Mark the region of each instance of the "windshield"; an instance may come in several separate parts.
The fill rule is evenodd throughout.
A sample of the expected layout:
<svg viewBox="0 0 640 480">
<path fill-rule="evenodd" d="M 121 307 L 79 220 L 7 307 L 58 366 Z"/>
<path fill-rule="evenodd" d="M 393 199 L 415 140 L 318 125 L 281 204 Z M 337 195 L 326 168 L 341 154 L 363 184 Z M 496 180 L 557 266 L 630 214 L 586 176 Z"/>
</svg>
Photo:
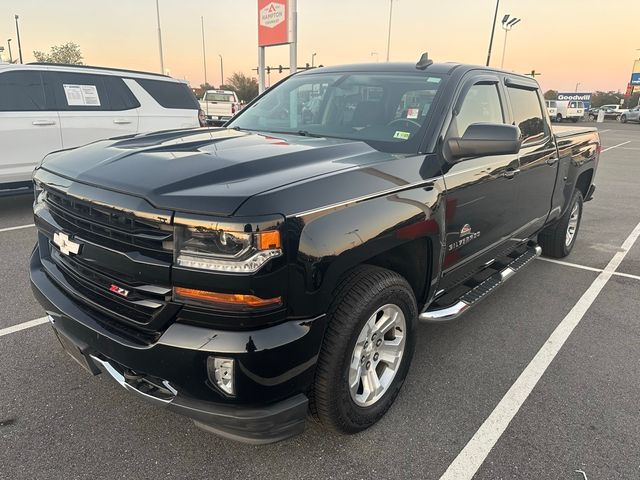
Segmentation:
<svg viewBox="0 0 640 480">
<path fill-rule="evenodd" d="M 420 73 L 320 73 L 295 76 L 276 86 L 230 123 L 227 127 L 272 133 L 287 133 L 361 140 L 382 151 L 405 153 L 417 152 L 424 128 L 430 117 L 431 108 L 441 83 L 441 78 Z"/>
<path fill-rule="evenodd" d="M 206 93 L 204 97 L 205 102 L 206 101 L 219 102 L 233 102 L 235 101 L 233 95 L 229 94 L 217 93 Z"/>
</svg>

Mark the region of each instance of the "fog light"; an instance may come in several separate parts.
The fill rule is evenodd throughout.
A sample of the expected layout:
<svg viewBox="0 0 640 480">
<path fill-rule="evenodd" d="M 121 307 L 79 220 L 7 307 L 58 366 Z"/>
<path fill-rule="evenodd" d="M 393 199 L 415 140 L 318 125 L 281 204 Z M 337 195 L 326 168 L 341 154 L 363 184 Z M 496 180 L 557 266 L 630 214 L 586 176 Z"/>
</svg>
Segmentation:
<svg viewBox="0 0 640 480">
<path fill-rule="evenodd" d="M 235 395 L 234 380 L 234 360 L 228 358 L 208 357 L 207 364 L 209 380 L 226 394 L 231 395 Z"/>
</svg>

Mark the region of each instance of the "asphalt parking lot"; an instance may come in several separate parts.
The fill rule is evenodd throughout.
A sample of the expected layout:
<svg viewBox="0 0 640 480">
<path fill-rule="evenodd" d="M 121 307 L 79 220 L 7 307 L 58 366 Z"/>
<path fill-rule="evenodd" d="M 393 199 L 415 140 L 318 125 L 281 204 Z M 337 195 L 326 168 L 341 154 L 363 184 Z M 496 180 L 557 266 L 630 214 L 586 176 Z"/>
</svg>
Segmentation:
<svg viewBox="0 0 640 480">
<path fill-rule="evenodd" d="M 462 319 L 447 325 L 420 325 L 417 347 L 411 370 L 398 400 L 381 422 L 362 434 L 347 437 L 335 436 L 309 421 L 304 435 L 263 447 L 238 444 L 201 431 L 184 418 L 138 401 L 105 378 L 89 377 L 61 349 L 46 323 L 18 330 L 25 323 L 45 315 L 30 293 L 27 262 L 36 237 L 31 218 L 29 197 L 0 198 L 0 467 L 1 479 L 100 478 L 439 478 L 449 469 L 448 478 L 463 478 L 474 463 L 481 463 L 474 479 L 640 479 L 640 242 L 629 237 L 640 222 L 640 125 L 609 122 L 599 125 L 604 148 L 596 178 L 597 190 L 593 202 L 587 202 L 575 251 L 562 263 L 538 260 Z M 553 330 L 565 328 L 569 320 L 575 327 L 564 344 L 558 343 Z M 536 372 L 540 352 L 557 351 Z"/>
</svg>

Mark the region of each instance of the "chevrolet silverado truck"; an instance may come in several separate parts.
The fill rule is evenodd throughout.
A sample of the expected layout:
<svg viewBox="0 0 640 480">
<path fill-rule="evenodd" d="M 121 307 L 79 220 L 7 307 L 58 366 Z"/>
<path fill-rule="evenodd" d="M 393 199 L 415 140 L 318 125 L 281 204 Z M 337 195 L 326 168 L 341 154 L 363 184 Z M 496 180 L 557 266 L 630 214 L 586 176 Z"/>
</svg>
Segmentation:
<svg viewBox="0 0 640 480">
<path fill-rule="evenodd" d="M 354 433 L 370 427 L 386 413 L 401 389 L 413 358 L 419 322 L 449 322 L 470 310 L 540 254 L 565 258 L 576 244 L 584 203 L 592 197 L 601 141 L 593 128 L 552 128 L 539 87 L 534 79 L 489 68 L 458 64 L 435 64 L 424 55 L 418 63 L 384 63 L 321 68 L 292 75 L 257 98 L 224 127 L 169 131 L 116 138 L 48 155 L 34 173 L 34 214 L 39 236 L 29 264 L 33 289 L 65 351 L 89 372 L 109 378 L 136 396 L 193 419 L 200 427 L 231 439 L 257 443 L 275 442 L 303 431 L 308 414 L 335 432 Z M 312 115 L 303 115 L 303 104 L 320 96 Z"/>
<path fill-rule="evenodd" d="M 202 99 L 199 103 L 201 109 L 204 113 L 206 118 L 207 125 L 222 125 L 231 119 L 240 108 L 239 102 L 235 92 L 228 90 L 207 90 L 204 94 Z"/>
</svg>

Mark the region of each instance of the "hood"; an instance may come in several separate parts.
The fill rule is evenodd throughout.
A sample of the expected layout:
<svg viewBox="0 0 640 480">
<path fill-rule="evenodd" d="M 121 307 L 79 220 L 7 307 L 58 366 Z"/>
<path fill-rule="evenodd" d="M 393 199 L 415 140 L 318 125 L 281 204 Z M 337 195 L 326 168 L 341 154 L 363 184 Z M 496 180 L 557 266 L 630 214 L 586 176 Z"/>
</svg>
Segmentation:
<svg viewBox="0 0 640 480">
<path fill-rule="evenodd" d="M 155 207 L 180 211 L 228 216 L 238 209 L 243 202 L 254 195 L 310 178 L 381 161 L 391 156 L 375 150 L 363 142 L 337 139 L 255 133 L 228 129 L 194 129 L 192 130 L 168 131 L 101 141 L 76 149 L 54 153 L 46 158 L 41 168 L 80 182 L 144 198 Z"/>
</svg>

